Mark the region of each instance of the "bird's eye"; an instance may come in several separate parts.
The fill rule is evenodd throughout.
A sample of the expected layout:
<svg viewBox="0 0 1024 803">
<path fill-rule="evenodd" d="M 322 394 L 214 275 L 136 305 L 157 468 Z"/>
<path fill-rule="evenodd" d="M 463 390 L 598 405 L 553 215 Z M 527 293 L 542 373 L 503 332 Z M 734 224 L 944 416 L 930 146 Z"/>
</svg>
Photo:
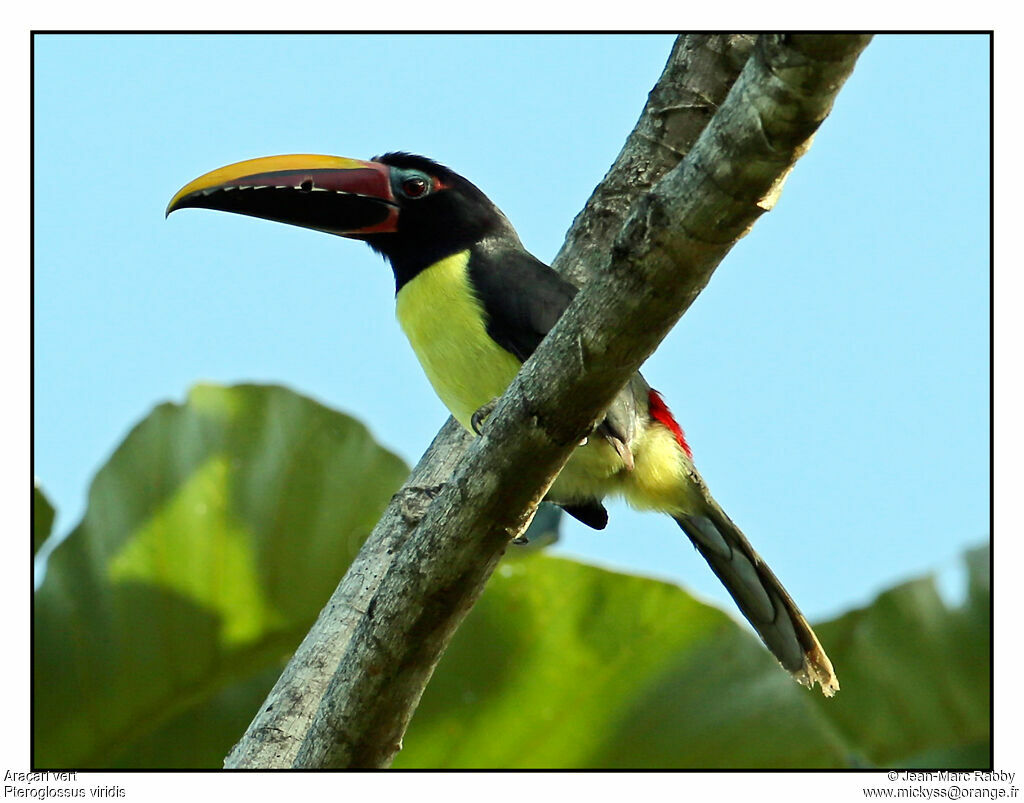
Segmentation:
<svg viewBox="0 0 1024 803">
<path fill-rule="evenodd" d="M 421 177 L 416 176 L 405 179 L 402 183 L 401 187 L 403 194 L 410 198 L 417 198 L 426 194 L 429 188 L 429 184 L 427 180 Z"/>
</svg>

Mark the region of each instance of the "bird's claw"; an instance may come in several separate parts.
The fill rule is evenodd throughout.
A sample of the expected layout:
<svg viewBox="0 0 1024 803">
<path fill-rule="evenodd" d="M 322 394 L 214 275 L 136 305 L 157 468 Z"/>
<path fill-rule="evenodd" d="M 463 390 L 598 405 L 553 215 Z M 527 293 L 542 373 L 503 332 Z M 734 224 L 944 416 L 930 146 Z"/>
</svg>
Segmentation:
<svg viewBox="0 0 1024 803">
<path fill-rule="evenodd" d="M 529 543 L 528 539 L 525 536 L 521 535 L 512 540 L 512 543 L 518 545 L 525 545 Z"/>
<path fill-rule="evenodd" d="M 471 426 L 477 437 L 482 435 L 482 429 L 484 420 L 492 413 L 497 404 L 498 399 L 494 398 L 477 409 L 471 416 Z"/>
</svg>

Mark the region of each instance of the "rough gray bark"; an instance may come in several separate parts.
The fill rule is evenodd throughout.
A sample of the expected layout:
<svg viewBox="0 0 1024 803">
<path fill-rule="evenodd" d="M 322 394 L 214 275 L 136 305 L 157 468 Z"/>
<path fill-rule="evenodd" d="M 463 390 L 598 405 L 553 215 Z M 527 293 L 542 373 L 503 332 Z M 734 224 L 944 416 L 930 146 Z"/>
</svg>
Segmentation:
<svg viewBox="0 0 1024 803">
<path fill-rule="evenodd" d="M 650 93 L 642 114 L 615 161 L 574 221 L 552 266 L 580 285 L 602 270 L 609 257 L 612 245 L 636 199 L 683 159 L 725 98 L 751 53 L 756 37 L 749 35 L 685 35 L 677 38 L 663 73 Z"/>
<path fill-rule="evenodd" d="M 643 117 L 615 167 L 622 169 L 622 191 L 595 192 L 558 259 L 562 265 L 604 264 L 515 380 L 488 421 L 486 434 L 473 442 L 450 420 L 395 499 L 242 739 L 227 758 L 227 767 L 383 767 L 391 762 L 427 681 L 456 627 L 474 603 L 511 538 L 523 531 L 553 477 L 623 384 L 653 350 L 704 285 L 723 256 L 771 203 L 785 175 L 831 107 L 867 36 L 762 36 L 726 101 L 729 79 L 719 80 L 703 107 L 684 93 L 675 104 L 653 91 L 645 117 L 657 97 L 663 111 L 652 111 L 653 139 Z M 681 37 L 665 75 L 683 58 L 708 57 L 716 68 L 740 63 L 747 40 L 725 37 Z M 684 127 L 665 124 L 720 106 L 683 163 L 671 164 L 688 145 Z M 680 88 L 702 86 L 683 70 Z M 616 226 L 616 216 L 634 206 L 625 226 Z M 637 184 L 630 183 L 630 162 L 645 165 L 633 171 Z M 664 175 L 648 193 L 643 183 Z"/>
</svg>

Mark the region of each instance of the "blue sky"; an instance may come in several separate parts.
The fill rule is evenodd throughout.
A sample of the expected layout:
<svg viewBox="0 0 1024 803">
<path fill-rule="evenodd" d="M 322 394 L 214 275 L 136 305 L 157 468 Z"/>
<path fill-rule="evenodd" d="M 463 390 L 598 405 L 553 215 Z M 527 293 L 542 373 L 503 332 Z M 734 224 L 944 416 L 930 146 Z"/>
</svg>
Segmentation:
<svg viewBox="0 0 1024 803">
<path fill-rule="evenodd" d="M 672 36 L 46 36 L 35 39 L 35 475 L 58 509 L 57 532 L 69 531 L 82 514 L 89 479 L 131 427 L 159 402 L 180 399 L 195 381 L 281 383 L 366 421 L 380 441 L 414 463 L 446 417 L 394 321 L 391 271 L 362 244 L 238 216 L 188 210 L 164 220 L 163 207 L 179 187 L 207 170 L 252 156 L 313 151 L 363 159 L 394 148 L 417 151 L 450 165 L 486 191 L 515 224 L 526 246 L 544 261 L 553 258 L 569 225 L 622 146 L 667 58 Z M 988 39 L 980 36 L 880 36 L 868 47 L 810 151 L 791 176 L 778 204 L 725 259 L 709 286 L 643 369 L 680 418 L 709 487 L 813 618 L 834 615 L 909 576 L 954 564 L 958 552 L 989 537 Z M 723 590 L 669 519 L 615 505 L 608 529 L 598 534 L 570 521 L 558 550 L 586 560 L 673 580 L 732 609 Z"/>
</svg>

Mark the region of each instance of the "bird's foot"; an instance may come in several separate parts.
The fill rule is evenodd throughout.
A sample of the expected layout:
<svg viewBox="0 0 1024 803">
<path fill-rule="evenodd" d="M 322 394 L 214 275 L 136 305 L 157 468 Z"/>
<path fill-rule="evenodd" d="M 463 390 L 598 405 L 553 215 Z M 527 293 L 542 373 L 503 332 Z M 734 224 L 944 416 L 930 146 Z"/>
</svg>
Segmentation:
<svg viewBox="0 0 1024 803">
<path fill-rule="evenodd" d="M 512 540 L 512 543 L 516 545 L 525 545 L 529 543 L 528 539 L 525 536 L 521 535 Z"/>
<path fill-rule="evenodd" d="M 483 424 L 484 420 L 492 413 L 498 402 L 498 398 L 494 398 L 483 405 L 474 412 L 471 417 L 471 426 L 476 435 L 481 436 Z"/>
</svg>

